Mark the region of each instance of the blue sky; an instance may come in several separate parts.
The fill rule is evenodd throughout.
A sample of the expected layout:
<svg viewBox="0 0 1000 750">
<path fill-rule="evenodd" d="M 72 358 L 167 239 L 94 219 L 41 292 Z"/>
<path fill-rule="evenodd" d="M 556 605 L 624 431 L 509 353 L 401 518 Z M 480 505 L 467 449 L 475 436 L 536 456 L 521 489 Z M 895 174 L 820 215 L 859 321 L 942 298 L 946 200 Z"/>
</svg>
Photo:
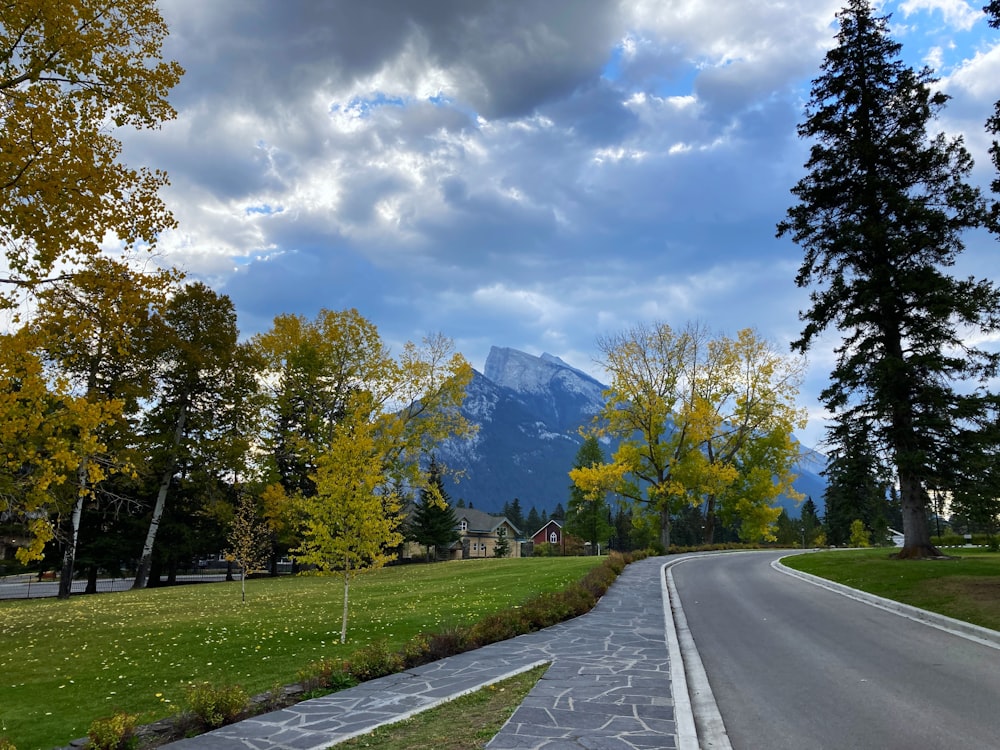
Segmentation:
<svg viewBox="0 0 1000 750">
<path fill-rule="evenodd" d="M 162 257 L 233 298 L 245 336 L 269 328 L 275 315 L 354 307 L 375 323 L 391 347 L 440 331 L 481 371 L 490 345 L 554 354 L 602 379 L 595 339 L 641 322 L 702 323 L 723 334 L 753 326 L 783 350 L 799 333 L 798 313 L 807 300 L 793 282 L 802 251 L 773 233 L 792 200 L 789 190 L 803 173 L 807 145 L 795 136 L 804 100 L 835 33 L 834 16 L 842 3 L 823 0 L 548 0 L 374 0 L 328 3 L 251 0 L 161 0 L 171 32 L 165 51 L 188 70 L 172 97 L 179 116 L 158 131 L 126 136 L 126 160 L 167 170 L 173 184 L 163 193 L 180 224 L 160 241 Z M 880 4 L 909 63 L 932 65 L 952 100 L 938 128 L 965 136 L 983 186 L 992 178 L 983 124 L 1000 94 L 1000 33 L 987 27 L 979 0 L 909 0 Z M 829 373 L 832 337 L 811 353 L 800 403 L 811 413 L 803 439 L 813 445 L 822 439 L 824 415 L 816 399 Z M 998 278 L 996 239 L 972 235 L 958 272 Z"/>
</svg>

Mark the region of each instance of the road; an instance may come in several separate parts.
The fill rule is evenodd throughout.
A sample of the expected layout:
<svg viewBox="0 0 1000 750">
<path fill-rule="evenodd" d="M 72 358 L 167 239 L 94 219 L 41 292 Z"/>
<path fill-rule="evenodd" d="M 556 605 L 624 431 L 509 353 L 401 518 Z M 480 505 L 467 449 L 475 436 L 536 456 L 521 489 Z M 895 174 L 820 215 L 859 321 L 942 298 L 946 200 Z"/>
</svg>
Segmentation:
<svg viewBox="0 0 1000 750">
<path fill-rule="evenodd" d="M 59 582 L 54 580 L 38 581 L 36 576 L 24 574 L 0 578 L 0 600 L 10 599 L 47 598 L 58 596 Z M 97 587 L 99 593 L 130 590 L 133 581 L 133 577 L 112 579 L 98 578 Z M 178 582 L 219 582 L 225 580 L 225 573 L 211 574 L 181 575 L 177 576 Z M 83 594 L 88 583 L 83 580 L 74 580 L 72 587 L 72 594 Z M 239 580 L 239 574 L 234 574 L 234 579 Z"/>
<path fill-rule="evenodd" d="M 822 749 L 925 750 L 964 748 L 1000 748 L 1000 650 L 993 648 L 865 604 L 773 570 L 769 564 L 786 553 L 764 552 L 729 554 L 692 558 L 671 568 L 679 598 L 732 746 L 736 750 Z"/>
</svg>

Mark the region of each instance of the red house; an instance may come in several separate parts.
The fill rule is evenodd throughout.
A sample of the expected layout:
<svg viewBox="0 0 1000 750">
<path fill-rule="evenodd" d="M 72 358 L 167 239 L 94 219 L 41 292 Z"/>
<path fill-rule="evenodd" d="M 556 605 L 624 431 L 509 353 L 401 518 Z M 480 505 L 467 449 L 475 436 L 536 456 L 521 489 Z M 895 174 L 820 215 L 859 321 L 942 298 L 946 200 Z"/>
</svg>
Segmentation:
<svg viewBox="0 0 1000 750">
<path fill-rule="evenodd" d="M 557 520 L 549 520 L 547 523 L 532 535 L 532 541 L 536 544 L 547 543 L 559 546 L 561 547 L 563 542 L 563 531 L 562 526 Z"/>
</svg>

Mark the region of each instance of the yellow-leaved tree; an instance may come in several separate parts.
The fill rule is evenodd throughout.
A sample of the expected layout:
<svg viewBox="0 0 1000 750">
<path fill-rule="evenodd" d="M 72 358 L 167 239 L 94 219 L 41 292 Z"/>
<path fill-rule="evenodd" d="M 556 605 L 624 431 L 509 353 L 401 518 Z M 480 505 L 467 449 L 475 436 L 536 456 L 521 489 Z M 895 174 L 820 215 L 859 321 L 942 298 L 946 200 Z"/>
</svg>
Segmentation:
<svg viewBox="0 0 1000 750">
<path fill-rule="evenodd" d="M 161 61 L 161 47 L 168 30 L 153 0 L 22 0 L 0 3 L 0 244 L 8 268 L 3 280 L 18 286 L 31 286 L 81 260 L 98 254 L 108 235 L 116 237 L 126 248 L 152 246 L 161 232 L 175 223 L 157 193 L 167 181 L 165 173 L 148 169 L 130 169 L 120 162 L 121 143 L 113 135 L 112 127 L 153 128 L 176 115 L 166 97 L 183 72 L 178 63 Z M 0 304 L 10 304 L 12 287 L 0 296 Z"/>
<path fill-rule="evenodd" d="M 401 501 L 392 486 L 385 484 L 384 451 L 375 423 L 369 420 L 372 406 L 368 394 L 358 394 L 350 399 L 353 403 L 351 416 L 336 425 L 328 452 L 321 456 L 315 480 L 316 494 L 301 498 L 301 506 L 305 519 L 302 542 L 296 553 L 299 560 L 338 575 L 343 580 L 343 605 L 340 643 L 346 642 L 350 583 L 353 576 L 363 571 L 380 568 L 395 557 L 393 549 L 402 543 L 403 537 L 399 530 Z"/>
<path fill-rule="evenodd" d="M 661 546 L 669 549 L 671 516 L 687 504 L 704 508 L 706 541 L 711 543 L 717 514 L 730 524 L 738 522 L 742 538 L 749 540 L 767 538 L 779 511 L 771 505 L 779 495 L 796 496 L 791 484 L 799 448 L 791 432 L 804 424 L 804 411 L 794 405 L 803 369 L 800 360 L 780 355 L 751 329 L 741 330 L 735 339 L 723 336 L 712 338 L 704 328 L 693 324 L 677 332 L 666 324 L 644 325 L 598 341 L 611 380 L 605 408 L 598 418 L 593 434 L 613 437 L 620 442 L 610 462 L 575 469 L 569 473 L 576 486 L 587 493 L 612 491 L 639 504 L 659 519 Z"/>
<path fill-rule="evenodd" d="M 394 359 L 373 325 L 354 310 L 335 312 L 323 310 L 315 322 L 289 316 L 278 317 L 273 330 L 255 338 L 254 344 L 267 366 L 262 377 L 271 392 L 265 439 L 270 452 L 266 468 L 272 478 L 262 497 L 270 525 L 277 535 L 297 524 L 301 537 L 292 552 L 296 560 L 341 573 L 345 584 L 345 616 L 342 638 L 346 638 L 346 603 L 350 579 L 362 570 L 380 566 L 395 556 L 394 548 L 401 544 L 398 487 L 421 488 L 428 481 L 420 463 L 443 440 L 469 435 L 473 427 L 461 416 L 460 407 L 473 371 L 448 338 L 438 335 L 427 337 L 419 344 L 407 343 L 398 357 Z"/>
<path fill-rule="evenodd" d="M 103 478 L 103 469 L 98 463 L 86 462 L 86 482 L 82 487 L 66 480 L 76 476 L 84 458 L 105 451 L 98 435 L 102 428 L 117 418 L 121 404 L 112 402 L 92 403 L 85 398 L 72 395 L 65 379 L 47 377 L 41 360 L 33 353 L 33 343 L 25 333 L 0 337 L 0 516 L 20 523 L 26 528 L 26 537 L 15 554 L 22 563 L 41 558 L 45 544 L 52 539 L 60 517 L 70 513 L 77 503 L 77 497 Z"/>
</svg>

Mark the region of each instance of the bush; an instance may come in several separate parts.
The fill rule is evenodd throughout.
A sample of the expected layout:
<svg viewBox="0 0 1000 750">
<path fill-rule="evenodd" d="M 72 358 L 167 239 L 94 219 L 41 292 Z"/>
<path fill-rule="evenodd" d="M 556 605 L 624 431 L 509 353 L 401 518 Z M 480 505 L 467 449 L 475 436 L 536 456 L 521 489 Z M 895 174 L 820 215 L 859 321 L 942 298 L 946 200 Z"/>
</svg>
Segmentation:
<svg viewBox="0 0 1000 750">
<path fill-rule="evenodd" d="M 561 556 L 561 551 L 560 546 L 546 542 L 534 544 L 533 551 L 533 556 L 538 557 L 546 557 Z"/>
<path fill-rule="evenodd" d="M 189 687 L 187 695 L 187 702 L 189 710 L 209 728 L 216 728 L 236 721 L 249 706 L 249 696 L 241 686 L 235 685 L 228 685 L 216 686 L 206 682 Z"/>
<path fill-rule="evenodd" d="M 86 747 L 98 750 L 122 750 L 135 747 L 138 739 L 134 736 L 138 715 L 123 713 L 119 712 L 108 718 L 98 719 L 92 722 L 88 730 L 89 743 Z M 0 749 L 4 745 L 0 743 Z"/>
<path fill-rule="evenodd" d="M 0 750 L 16 750 L 14 743 L 5 737 L 0 737 Z"/>
<path fill-rule="evenodd" d="M 304 692 L 311 693 L 318 691 L 334 691 L 352 687 L 357 684 L 357 680 L 347 673 L 343 662 L 326 659 L 322 659 L 308 665 L 297 673 L 297 678 Z"/>
<path fill-rule="evenodd" d="M 404 660 L 402 654 L 389 651 L 384 641 L 377 641 L 355 652 L 352 656 L 351 660 L 346 666 L 346 670 L 349 675 L 360 682 L 377 678 L 400 671 L 404 665 Z"/>
</svg>

